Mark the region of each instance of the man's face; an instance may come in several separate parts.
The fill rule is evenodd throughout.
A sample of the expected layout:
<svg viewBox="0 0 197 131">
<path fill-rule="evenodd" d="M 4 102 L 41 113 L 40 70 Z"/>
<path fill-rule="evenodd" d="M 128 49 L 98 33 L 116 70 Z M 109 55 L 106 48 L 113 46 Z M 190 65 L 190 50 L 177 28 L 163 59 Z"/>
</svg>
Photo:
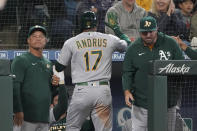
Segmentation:
<svg viewBox="0 0 197 131">
<path fill-rule="evenodd" d="M 157 39 L 157 31 L 150 31 L 148 32 L 140 32 L 140 35 L 142 39 L 145 44 L 150 45 L 155 43 Z"/>
<path fill-rule="evenodd" d="M 169 5 L 171 1 L 172 0 L 155 0 L 156 4 L 155 2 L 156 8 L 157 10 L 162 12 L 166 12 L 168 9 Z"/>
<path fill-rule="evenodd" d="M 186 14 L 190 14 L 193 9 L 194 5 L 192 1 L 190 0 L 188 0 L 184 2 L 179 4 L 179 6 L 184 13 Z"/>
<path fill-rule="evenodd" d="M 29 37 L 27 41 L 28 41 L 29 47 L 35 49 L 43 49 L 45 47 L 47 40 L 44 34 L 40 31 L 36 31 L 32 33 L 30 37 Z"/>
<path fill-rule="evenodd" d="M 135 0 L 122 0 L 122 2 L 129 6 L 133 6 L 135 2 Z"/>
</svg>

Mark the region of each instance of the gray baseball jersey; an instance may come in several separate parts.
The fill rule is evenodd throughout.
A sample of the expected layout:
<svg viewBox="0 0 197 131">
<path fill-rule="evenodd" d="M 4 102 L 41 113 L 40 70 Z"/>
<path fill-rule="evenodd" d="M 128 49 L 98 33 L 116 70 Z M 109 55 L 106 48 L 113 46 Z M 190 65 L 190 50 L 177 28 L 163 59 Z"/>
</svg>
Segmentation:
<svg viewBox="0 0 197 131">
<path fill-rule="evenodd" d="M 70 62 L 71 60 L 71 68 L 72 82 L 75 83 L 85 82 L 89 81 L 100 80 L 106 79 L 104 80 L 110 80 L 111 76 L 112 58 L 112 53 L 115 51 L 125 51 L 127 44 L 124 40 L 121 40 L 117 37 L 113 35 L 100 33 L 98 32 L 84 32 L 70 39 L 65 42 L 58 59 L 58 62 L 63 65 L 67 66 Z"/>
<path fill-rule="evenodd" d="M 84 32 L 70 39 L 65 42 L 58 59 L 59 63 L 66 66 L 71 63 L 71 70 L 72 82 L 75 83 L 75 87 L 73 93 L 70 104 L 67 111 L 67 117 L 66 122 L 67 120 L 66 131 L 80 131 L 81 128 L 87 117 L 91 116 L 93 123 L 94 123 L 95 131 L 112 131 L 112 100 L 110 88 L 109 81 L 111 77 L 112 57 L 112 53 L 115 51 L 124 51 L 128 45 L 125 41 L 121 40 L 117 37 L 112 35 L 95 32 Z"/>
</svg>

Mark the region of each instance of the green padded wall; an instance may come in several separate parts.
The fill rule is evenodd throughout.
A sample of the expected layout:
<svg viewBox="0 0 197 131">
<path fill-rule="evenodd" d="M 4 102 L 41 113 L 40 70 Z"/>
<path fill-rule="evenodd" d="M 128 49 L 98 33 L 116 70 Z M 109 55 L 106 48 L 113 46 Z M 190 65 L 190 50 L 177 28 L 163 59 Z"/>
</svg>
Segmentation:
<svg viewBox="0 0 197 131">
<path fill-rule="evenodd" d="M 10 61 L 8 60 L 1 60 L 0 58 L 0 131 L 13 131 L 13 121 L 12 123 L 13 117 L 13 95 L 12 82 L 12 77 L 9 76 L 10 72 Z"/>
</svg>

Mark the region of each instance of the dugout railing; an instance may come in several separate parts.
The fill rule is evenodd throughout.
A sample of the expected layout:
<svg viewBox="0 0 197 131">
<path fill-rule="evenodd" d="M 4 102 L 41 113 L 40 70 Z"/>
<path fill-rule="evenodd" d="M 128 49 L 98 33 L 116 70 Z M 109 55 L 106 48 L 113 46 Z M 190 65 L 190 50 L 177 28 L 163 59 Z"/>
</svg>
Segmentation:
<svg viewBox="0 0 197 131">
<path fill-rule="evenodd" d="M 196 88 L 197 90 L 197 61 L 195 60 L 171 60 L 165 61 L 158 60 L 154 61 L 151 61 L 149 65 L 148 65 L 150 70 L 148 78 L 149 83 L 148 86 L 149 90 L 148 91 L 149 95 L 148 102 L 148 130 L 151 131 L 167 131 L 167 123 L 168 125 L 167 118 L 167 97 L 168 95 L 167 86 L 171 85 L 169 83 L 170 79 L 172 81 L 170 82 L 175 82 L 174 87 L 170 87 L 172 88 L 176 88 L 178 86 L 185 86 L 186 89 L 192 86 L 192 91 L 186 92 L 188 93 L 184 95 L 187 95 L 186 99 L 188 99 L 186 103 L 192 105 L 187 111 L 188 112 L 192 115 L 191 113 L 193 110 L 194 111 L 193 115 L 196 111 L 197 112 L 196 106 L 197 104 L 197 100 L 195 100 L 197 93 Z M 186 79 L 192 79 L 192 82 L 186 82 L 185 83 Z M 181 96 L 183 97 L 184 92 L 185 91 L 182 91 Z M 184 85 L 179 83 L 180 82 L 184 82 Z M 182 110 L 182 106 L 180 106 L 180 111 Z M 191 131 L 196 131 L 196 129 L 192 130 L 191 128 Z M 190 96 L 191 97 L 193 98 L 189 100 Z M 195 120 L 194 124 L 197 124 L 196 122 Z"/>
</svg>

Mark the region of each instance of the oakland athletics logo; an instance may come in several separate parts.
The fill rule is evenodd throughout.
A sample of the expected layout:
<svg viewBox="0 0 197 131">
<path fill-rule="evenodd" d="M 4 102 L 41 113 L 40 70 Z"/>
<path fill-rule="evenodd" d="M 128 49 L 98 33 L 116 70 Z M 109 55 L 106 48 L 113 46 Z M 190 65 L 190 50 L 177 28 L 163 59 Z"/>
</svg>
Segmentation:
<svg viewBox="0 0 197 131">
<path fill-rule="evenodd" d="M 169 58 L 171 55 L 172 54 L 168 51 L 164 52 L 163 50 L 159 50 L 160 60 L 169 60 Z"/>
<path fill-rule="evenodd" d="M 144 27 L 150 27 L 151 26 L 151 22 L 147 21 L 145 21 L 145 23 Z"/>
</svg>

